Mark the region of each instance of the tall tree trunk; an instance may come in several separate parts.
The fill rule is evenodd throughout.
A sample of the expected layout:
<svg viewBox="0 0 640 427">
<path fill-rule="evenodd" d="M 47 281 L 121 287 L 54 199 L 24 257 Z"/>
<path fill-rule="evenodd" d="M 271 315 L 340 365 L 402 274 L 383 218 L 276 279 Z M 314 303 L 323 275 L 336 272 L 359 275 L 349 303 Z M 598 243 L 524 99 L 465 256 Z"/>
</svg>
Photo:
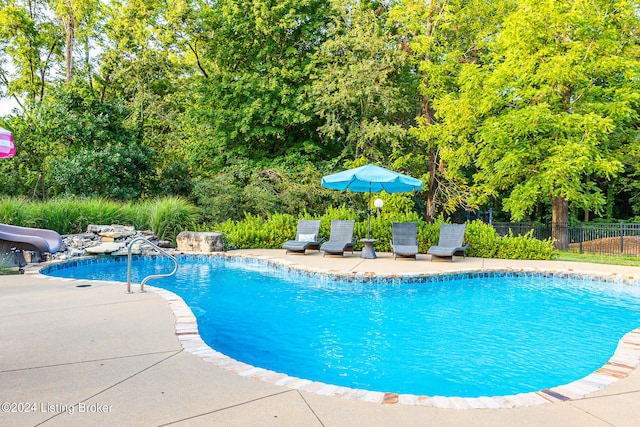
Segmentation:
<svg viewBox="0 0 640 427">
<path fill-rule="evenodd" d="M 66 0 L 65 3 L 68 9 L 68 13 L 65 31 L 66 33 L 65 48 L 66 73 L 65 78 L 66 82 L 70 82 L 73 77 L 73 52 L 75 37 L 76 20 L 73 9 L 73 5 L 71 4 L 71 0 Z"/>
<path fill-rule="evenodd" d="M 91 66 L 90 50 L 89 39 L 87 38 L 85 42 L 85 60 L 88 78 L 88 82 L 90 87 L 93 89 L 92 71 Z"/>
<path fill-rule="evenodd" d="M 552 202 L 552 236 L 556 249 L 565 250 L 569 248 L 568 223 L 568 201 L 561 197 L 552 196 L 551 200 Z"/>
<path fill-rule="evenodd" d="M 432 145 L 427 153 L 428 161 L 427 167 L 429 172 L 429 179 L 425 203 L 425 221 L 431 224 L 434 220 L 436 215 L 436 196 L 437 184 L 436 175 L 437 171 L 438 151 Z M 433 108 L 429 97 L 425 95 L 422 98 L 421 113 L 424 119 L 424 125 L 429 126 L 435 124 L 435 112 Z M 433 21 L 433 15 L 435 12 L 436 0 L 428 0 L 428 6 L 429 12 L 426 24 L 426 35 L 432 38 L 436 26 Z M 430 61 L 430 55 L 426 53 L 424 59 L 425 63 Z M 420 71 L 423 76 L 422 81 L 426 81 L 426 77 L 424 71 Z"/>
<path fill-rule="evenodd" d="M 436 188 L 437 184 L 436 180 L 437 158 L 437 152 L 434 150 L 430 150 L 428 154 L 428 161 L 429 179 L 425 203 L 425 221 L 431 224 L 434 220 L 436 215 Z"/>
</svg>

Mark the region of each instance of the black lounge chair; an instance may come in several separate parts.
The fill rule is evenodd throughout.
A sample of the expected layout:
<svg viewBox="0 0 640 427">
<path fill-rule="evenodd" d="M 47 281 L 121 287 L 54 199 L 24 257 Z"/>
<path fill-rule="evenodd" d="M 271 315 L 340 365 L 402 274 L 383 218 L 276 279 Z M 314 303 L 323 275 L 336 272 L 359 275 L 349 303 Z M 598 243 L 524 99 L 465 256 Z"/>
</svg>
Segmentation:
<svg viewBox="0 0 640 427">
<path fill-rule="evenodd" d="M 464 257 L 469 244 L 462 244 L 466 227 L 466 224 L 441 224 L 440 229 L 440 233 L 438 245 L 430 248 L 427 253 L 432 255 L 432 262 L 434 257 L 439 258 L 449 258 L 453 262 L 453 256 L 460 256 Z"/>
<path fill-rule="evenodd" d="M 320 225 L 320 220 L 298 220 L 298 226 L 295 240 L 290 240 L 284 243 L 282 247 L 286 249 L 286 253 L 292 252 L 305 254 L 307 249 L 313 249 L 320 250 L 320 245 L 324 240 L 324 238 L 318 238 L 318 236 Z"/>
<path fill-rule="evenodd" d="M 323 257 L 328 254 L 333 255 L 344 255 L 344 251 L 350 249 L 353 255 L 354 249 L 354 245 L 357 239 L 353 239 L 353 235 L 355 220 L 332 220 L 329 241 L 323 243 L 320 249 L 323 253 Z"/>
<path fill-rule="evenodd" d="M 413 222 L 405 223 L 392 222 L 392 239 L 390 242 L 392 250 L 394 255 L 394 259 L 398 257 L 405 257 L 417 259 L 418 250 L 417 231 L 417 223 Z"/>
</svg>

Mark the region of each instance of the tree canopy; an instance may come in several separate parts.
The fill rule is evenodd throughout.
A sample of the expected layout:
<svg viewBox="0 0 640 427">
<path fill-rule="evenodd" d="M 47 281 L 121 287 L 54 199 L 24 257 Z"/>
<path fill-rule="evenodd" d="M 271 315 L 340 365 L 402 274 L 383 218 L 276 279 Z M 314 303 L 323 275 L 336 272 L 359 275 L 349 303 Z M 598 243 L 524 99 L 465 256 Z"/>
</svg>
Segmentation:
<svg viewBox="0 0 640 427">
<path fill-rule="evenodd" d="M 21 109 L 0 120 L 0 125 L 13 131 L 19 154 L 13 159 L 0 162 L 5 194 L 44 197 L 66 194 L 133 199 L 168 193 L 183 195 L 207 206 L 216 220 L 273 212 L 298 214 L 340 203 L 362 203 L 356 196 L 321 192 L 318 180 L 322 175 L 370 161 L 425 180 L 425 187 L 415 195 L 399 195 L 390 205 L 419 211 L 427 219 L 494 208 L 496 217 L 509 220 L 533 219 L 565 223 L 572 218 L 629 218 L 638 215 L 640 68 L 640 4 L 635 0 L 489 0 L 369 1 L 299 0 L 267 1 L 141 0 L 0 0 L 0 96 L 16 99 Z"/>
</svg>

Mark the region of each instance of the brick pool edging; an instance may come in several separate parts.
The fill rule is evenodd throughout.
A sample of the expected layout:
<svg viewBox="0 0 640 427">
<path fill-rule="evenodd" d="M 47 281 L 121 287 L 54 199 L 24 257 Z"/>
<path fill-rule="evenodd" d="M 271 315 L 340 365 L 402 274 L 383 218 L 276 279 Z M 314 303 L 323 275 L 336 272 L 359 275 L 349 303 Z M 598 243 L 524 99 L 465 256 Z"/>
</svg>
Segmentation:
<svg viewBox="0 0 640 427">
<path fill-rule="evenodd" d="M 451 409 L 502 409 L 535 406 L 549 403 L 581 399 L 629 375 L 640 363 L 640 327 L 622 336 L 612 357 L 600 368 L 586 377 L 564 385 L 538 391 L 513 395 L 470 398 L 437 396 L 425 396 L 369 391 L 311 381 L 253 366 L 233 359 L 211 348 L 200 337 L 196 318 L 189 306 L 178 295 L 165 289 L 147 286 L 147 288 L 167 301 L 176 319 L 175 333 L 184 350 L 218 367 L 248 378 L 317 394 L 381 404 L 400 404 Z M 476 268 L 447 273 L 377 274 L 372 272 L 355 273 L 329 269 L 311 268 L 291 262 L 261 255 L 241 254 L 194 254 L 193 257 L 220 256 L 226 259 L 240 258 L 293 271 L 329 276 L 343 280 L 366 281 L 381 277 L 389 280 L 413 278 L 418 279 L 457 276 L 461 274 L 482 275 L 489 273 L 547 274 L 559 277 L 586 278 L 627 283 L 637 283 L 634 277 L 630 277 L 592 272 L 577 273 L 573 271 L 530 268 Z M 43 278 L 52 279 L 52 277 L 40 274 Z"/>
</svg>

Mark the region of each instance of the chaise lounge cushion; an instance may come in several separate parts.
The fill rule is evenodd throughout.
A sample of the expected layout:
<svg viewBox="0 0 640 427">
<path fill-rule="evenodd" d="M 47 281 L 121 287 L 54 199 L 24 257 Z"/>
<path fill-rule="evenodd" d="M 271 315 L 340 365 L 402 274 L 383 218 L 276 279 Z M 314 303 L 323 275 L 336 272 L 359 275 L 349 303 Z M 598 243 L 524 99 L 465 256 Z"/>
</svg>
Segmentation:
<svg viewBox="0 0 640 427">
<path fill-rule="evenodd" d="M 300 242 L 314 242 L 318 239 L 315 238 L 317 237 L 316 234 L 299 234 L 297 240 Z"/>
</svg>

